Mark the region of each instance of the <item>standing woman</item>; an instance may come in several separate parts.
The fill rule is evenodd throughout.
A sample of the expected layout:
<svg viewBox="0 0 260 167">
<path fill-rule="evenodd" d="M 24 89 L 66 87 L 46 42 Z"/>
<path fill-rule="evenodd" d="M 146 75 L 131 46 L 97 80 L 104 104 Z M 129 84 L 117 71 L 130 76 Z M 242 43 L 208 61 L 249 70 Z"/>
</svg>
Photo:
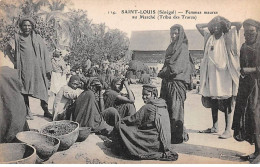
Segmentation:
<svg viewBox="0 0 260 167">
<path fill-rule="evenodd" d="M 170 118 L 171 128 L 171 143 L 181 143 L 184 141 L 188 141 L 189 137 L 184 126 L 184 102 L 186 98 L 186 94 L 187 84 L 190 83 L 190 76 L 191 72 L 188 45 L 188 41 L 186 35 L 182 26 L 178 24 L 171 26 L 170 30 L 171 42 L 166 51 L 166 55 L 164 65 L 160 72 L 158 73 L 158 77 L 162 78 L 161 92 L 160 96 L 166 101 Z"/>
<path fill-rule="evenodd" d="M 200 93 L 203 97 L 203 99 L 207 99 L 210 105 L 212 113 L 213 127 L 199 132 L 204 133 L 218 133 L 218 110 L 224 111 L 225 115 L 225 120 L 226 124 L 224 133 L 218 137 L 224 139 L 232 137 L 231 129 L 233 117 L 232 116 L 234 110 L 235 102 L 235 98 L 237 94 L 240 73 L 239 56 L 239 38 L 238 34 L 240 27 L 241 29 L 242 24 L 237 22 L 231 22 L 225 18 L 220 16 L 216 16 L 207 24 L 197 24 L 196 26 L 198 30 L 205 39 L 204 54 L 203 59 L 201 63 L 200 80 L 200 87 L 201 85 Z M 208 27 L 209 33 L 204 28 Z M 236 26 L 234 27 L 231 30 L 231 26 Z"/>
</svg>

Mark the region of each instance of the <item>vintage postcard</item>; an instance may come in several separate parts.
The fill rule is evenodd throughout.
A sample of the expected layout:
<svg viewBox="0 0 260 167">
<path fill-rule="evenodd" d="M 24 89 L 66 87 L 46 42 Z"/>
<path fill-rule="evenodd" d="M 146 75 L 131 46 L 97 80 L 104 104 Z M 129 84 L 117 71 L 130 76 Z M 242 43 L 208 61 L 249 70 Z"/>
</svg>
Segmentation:
<svg viewBox="0 0 260 167">
<path fill-rule="evenodd" d="M 77 164 L 241 164 L 260 163 L 259 138 L 260 129 L 259 112 L 259 70 L 260 0 L 98 0 L 0 0 L 0 96 L 0 163 Z"/>
</svg>

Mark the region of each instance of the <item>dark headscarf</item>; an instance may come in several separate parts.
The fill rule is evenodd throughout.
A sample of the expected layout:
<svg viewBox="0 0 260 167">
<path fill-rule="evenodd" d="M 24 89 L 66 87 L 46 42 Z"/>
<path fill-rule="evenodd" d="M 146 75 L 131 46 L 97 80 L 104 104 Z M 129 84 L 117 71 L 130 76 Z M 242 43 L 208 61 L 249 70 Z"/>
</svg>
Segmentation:
<svg viewBox="0 0 260 167">
<path fill-rule="evenodd" d="M 91 86 L 98 84 L 96 83 L 101 83 L 99 79 L 96 77 L 90 77 L 87 82 L 87 83 L 84 84 L 84 89 L 88 90 L 92 87 Z"/>
<path fill-rule="evenodd" d="M 143 90 L 145 90 L 152 93 L 157 97 L 158 95 L 158 91 L 156 87 L 157 86 L 155 86 L 151 84 L 147 84 L 143 85 Z"/>
<path fill-rule="evenodd" d="M 225 18 L 221 16 L 217 16 L 213 18 L 208 24 L 208 28 L 211 34 L 215 33 L 214 32 L 214 25 L 219 24 L 217 23 L 221 24 L 221 27 L 223 31 L 223 33 L 226 33 L 230 30 L 231 26 L 231 22 Z"/>
<path fill-rule="evenodd" d="M 256 27 L 258 29 L 260 29 L 260 22 L 257 21 L 252 19 L 248 19 L 243 22 L 243 27 L 248 26 L 246 25 L 250 25 Z"/>
<path fill-rule="evenodd" d="M 121 80 L 121 78 L 119 77 L 117 77 L 113 79 L 111 83 L 111 89 L 114 90 L 115 90 L 116 84 L 117 82 Z M 123 86 L 123 85 L 122 84 L 122 86 Z"/>
<path fill-rule="evenodd" d="M 19 22 L 19 27 L 21 28 L 24 21 L 29 21 L 31 23 L 33 30 L 35 28 L 35 24 L 36 24 L 34 19 L 32 17 L 26 16 L 21 18 L 20 18 L 18 22 Z"/>
<path fill-rule="evenodd" d="M 72 75 L 70 78 L 69 82 L 71 83 L 71 82 L 75 81 L 75 80 L 80 82 L 80 77 L 76 75 Z"/>
<path fill-rule="evenodd" d="M 166 53 L 166 57 L 165 62 L 166 63 L 172 64 L 178 57 L 180 55 L 182 44 L 184 43 L 188 45 L 188 41 L 186 35 L 182 26 L 178 24 L 173 25 L 170 29 L 172 32 L 172 30 L 177 29 L 179 30 L 179 37 L 177 41 L 173 44 L 173 49 L 169 51 L 171 52 Z"/>
</svg>

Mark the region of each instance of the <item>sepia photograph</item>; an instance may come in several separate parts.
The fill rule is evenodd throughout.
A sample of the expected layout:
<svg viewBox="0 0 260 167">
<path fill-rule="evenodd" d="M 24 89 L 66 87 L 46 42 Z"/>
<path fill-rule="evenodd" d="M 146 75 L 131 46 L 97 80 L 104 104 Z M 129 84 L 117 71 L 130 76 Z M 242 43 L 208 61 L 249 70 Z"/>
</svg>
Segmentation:
<svg viewBox="0 0 260 167">
<path fill-rule="evenodd" d="M 0 0 L 0 164 L 44 164 L 48 166 L 55 164 L 216 164 L 260 164 L 260 0 L 95 0 Z"/>
</svg>

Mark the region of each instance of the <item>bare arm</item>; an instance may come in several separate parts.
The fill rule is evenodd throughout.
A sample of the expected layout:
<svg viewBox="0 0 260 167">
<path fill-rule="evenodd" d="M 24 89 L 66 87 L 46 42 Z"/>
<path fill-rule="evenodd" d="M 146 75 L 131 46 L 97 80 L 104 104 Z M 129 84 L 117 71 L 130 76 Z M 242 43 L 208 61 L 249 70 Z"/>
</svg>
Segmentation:
<svg viewBox="0 0 260 167">
<path fill-rule="evenodd" d="M 256 72 L 256 67 L 250 67 L 252 68 L 249 67 L 245 67 L 247 68 L 243 68 L 244 73 L 247 74 L 253 73 Z"/>
<path fill-rule="evenodd" d="M 204 32 L 205 32 L 204 28 L 206 28 L 208 24 L 207 23 L 203 23 L 201 24 L 196 24 L 196 27 L 198 31 L 199 31 L 202 36 L 204 36 Z"/>
<path fill-rule="evenodd" d="M 125 79 L 124 84 L 128 94 L 129 98 L 119 95 L 117 97 L 118 100 L 121 101 L 128 103 L 134 103 L 135 101 L 134 96 L 130 88 L 129 87 L 127 79 L 126 81 Z"/>
</svg>

